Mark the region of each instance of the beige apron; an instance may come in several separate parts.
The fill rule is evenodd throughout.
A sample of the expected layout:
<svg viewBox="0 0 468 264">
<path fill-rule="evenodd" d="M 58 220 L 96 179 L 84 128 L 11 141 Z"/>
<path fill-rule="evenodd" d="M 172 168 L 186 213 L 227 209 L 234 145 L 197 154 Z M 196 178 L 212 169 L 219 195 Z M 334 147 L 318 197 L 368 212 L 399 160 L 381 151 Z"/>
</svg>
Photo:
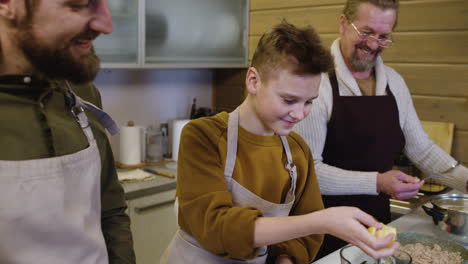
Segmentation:
<svg viewBox="0 0 468 264">
<path fill-rule="evenodd" d="M 77 97 L 72 111 L 88 140 L 89 147 L 76 153 L 59 157 L 19 161 L 0 161 L 0 264 L 108 264 L 108 259 L 107 251 L 101 228 L 101 204 L 100 181 L 101 167 L 99 151 L 85 113 L 82 107 L 89 109 L 90 105 Z M 100 111 L 97 107 L 93 111 Z"/>
<path fill-rule="evenodd" d="M 230 114 L 228 124 L 228 141 L 226 163 L 224 174 L 228 189 L 232 194 L 234 205 L 240 207 L 244 207 L 249 206 L 257 208 L 263 212 L 264 217 L 288 216 L 293 205 L 295 197 L 295 191 L 297 175 L 296 168 L 293 163 L 292 157 L 286 137 L 280 137 L 286 154 L 288 162 L 286 167 L 291 178 L 291 187 L 288 193 L 284 204 L 278 204 L 267 201 L 256 195 L 244 187 L 232 178 L 233 169 L 235 165 L 238 139 L 239 113 L 239 107 L 235 111 Z M 224 258 L 211 253 L 201 247 L 194 237 L 180 229 L 179 229 L 168 248 L 162 257 L 160 264 L 179 264 L 183 263 L 200 264 L 229 264 L 240 263 L 265 264 L 267 257 L 267 246 L 261 248 L 260 253 L 256 258 L 248 260 L 234 259 Z"/>
</svg>

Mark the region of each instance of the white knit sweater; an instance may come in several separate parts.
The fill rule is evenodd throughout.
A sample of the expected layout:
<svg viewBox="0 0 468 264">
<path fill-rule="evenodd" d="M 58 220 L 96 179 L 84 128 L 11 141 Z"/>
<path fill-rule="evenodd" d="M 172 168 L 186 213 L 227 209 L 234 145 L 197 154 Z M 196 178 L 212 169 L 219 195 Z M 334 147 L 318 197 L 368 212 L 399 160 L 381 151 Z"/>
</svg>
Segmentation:
<svg viewBox="0 0 468 264">
<path fill-rule="evenodd" d="M 315 162 L 315 167 L 322 194 L 327 195 L 362 194 L 368 194 L 373 195 L 377 194 L 377 172 L 371 172 L 351 171 L 328 165 L 321 161 L 327 133 L 327 125 L 331 117 L 333 102 L 331 85 L 327 74 L 322 74 L 319 96 L 313 103 L 311 113 L 295 127 L 295 131 L 302 135 L 311 148 Z M 391 90 L 395 97 L 398 106 L 400 126 L 404 134 L 406 142 L 404 152 L 411 161 L 426 175 L 445 171 L 456 162 L 452 157 L 431 141 L 423 129 L 417 115 L 408 89 L 402 77 L 393 69 L 384 65 L 382 60 L 379 56 L 375 67 L 376 79 L 376 95 L 386 95 L 385 89 L 388 81 Z M 339 86 L 340 96 L 363 96 L 354 78 L 345 63 L 340 50 L 339 44 L 340 38 L 332 43 L 331 51 L 334 56 L 335 68 Z M 468 179 L 468 169 L 462 166 L 457 166 L 455 170 L 435 178 L 444 184 L 466 193 L 465 186 Z M 369 109 L 369 111 L 380 111 L 377 109 Z"/>
</svg>

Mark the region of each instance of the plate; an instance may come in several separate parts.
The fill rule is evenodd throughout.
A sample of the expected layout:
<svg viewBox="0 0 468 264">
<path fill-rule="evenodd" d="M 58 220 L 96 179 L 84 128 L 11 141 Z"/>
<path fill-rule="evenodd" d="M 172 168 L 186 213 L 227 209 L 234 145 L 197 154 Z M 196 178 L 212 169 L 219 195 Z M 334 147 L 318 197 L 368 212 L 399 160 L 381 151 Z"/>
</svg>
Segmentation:
<svg viewBox="0 0 468 264">
<path fill-rule="evenodd" d="M 461 244 L 455 241 L 443 239 L 433 236 L 423 234 L 413 233 L 399 233 L 397 236 L 397 241 L 403 245 L 416 243 L 420 243 L 429 246 L 436 244 L 440 245 L 443 250 L 454 252 L 460 252 L 464 262 L 468 262 L 468 250 L 464 248 L 465 247 Z"/>
</svg>

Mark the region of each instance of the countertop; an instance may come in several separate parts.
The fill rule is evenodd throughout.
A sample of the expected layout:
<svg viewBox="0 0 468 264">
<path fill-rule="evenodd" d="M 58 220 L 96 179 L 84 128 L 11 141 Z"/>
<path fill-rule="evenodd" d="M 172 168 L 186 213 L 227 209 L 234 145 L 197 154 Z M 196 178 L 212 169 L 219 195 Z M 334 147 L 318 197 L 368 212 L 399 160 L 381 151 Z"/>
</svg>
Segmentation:
<svg viewBox="0 0 468 264">
<path fill-rule="evenodd" d="M 421 206 L 418 206 L 415 210 L 389 223 L 390 226 L 396 227 L 398 233 L 418 233 L 436 236 L 443 239 L 454 240 L 465 246 L 465 248 L 468 248 L 468 237 L 458 236 L 454 235 L 442 230 L 438 227 L 434 225 L 432 218 L 425 213 Z M 338 250 L 312 263 L 314 264 L 336 264 L 340 263 L 339 250 Z M 457 193 L 459 192 L 453 191 L 448 192 L 451 193 Z"/>
<path fill-rule="evenodd" d="M 176 177 L 174 178 L 164 177 L 166 176 L 155 175 L 155 179 L 135 181 L 121 182 L 125 192 L 125 199 L 128 200 L 135 199 L 144 196 L 148 195 L 162 192 L 175 189 L 176 187 Z M 169 172 L 176 175 L 176 169 L 165 165 L 158 166 L 148 166 L 146 167 L 166 172 Z"/>
</svg>

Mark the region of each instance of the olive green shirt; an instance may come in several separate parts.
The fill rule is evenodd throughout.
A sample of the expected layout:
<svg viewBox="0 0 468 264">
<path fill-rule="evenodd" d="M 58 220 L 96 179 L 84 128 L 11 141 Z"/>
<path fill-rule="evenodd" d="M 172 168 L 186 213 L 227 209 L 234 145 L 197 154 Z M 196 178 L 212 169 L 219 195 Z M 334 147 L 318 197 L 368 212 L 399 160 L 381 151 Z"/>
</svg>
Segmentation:
<svg viewBox="0 0 468 264">
<path fill-rule="evenodd" d="M 17 161 L 61 156 L 74 153 L 86 148 L 89 144 L 82 130 L 66 105 L 64 95 L 65 87 L 63 83 L 51 81 L 43 81 L 27 76 L 1 75 L 0 83 L 0 160 Z M 101 191 L 102 229 L 108 252 L 110 264 L 120 264 L 135 263 L 129 217 L 125 213 L 126 206 L 123 189 L 118 181 L 111 148 L 104 128 L 90 111 L 85 111 L 90 122 L 100 153 L 102 169 L 101 174 Z M 72 86 L 73 91 L 81 98 L 102 108 L 100 95 L 95 86 L 91 84 Z"/>
</svg>

